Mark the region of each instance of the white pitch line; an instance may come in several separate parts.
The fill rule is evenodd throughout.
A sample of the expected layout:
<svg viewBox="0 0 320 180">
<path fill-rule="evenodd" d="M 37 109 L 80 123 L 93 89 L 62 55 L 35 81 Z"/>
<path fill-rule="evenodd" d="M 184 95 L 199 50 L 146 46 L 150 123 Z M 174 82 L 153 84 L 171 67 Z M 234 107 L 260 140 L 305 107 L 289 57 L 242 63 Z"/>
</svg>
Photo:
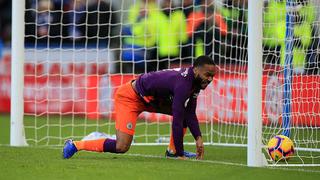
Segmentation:
<svg viewBox="0 0 320 180">
<path fill-rule="evenodd" d="M 303 172 L 318 173 L 320 173 L 320 171 L 314 170 L 302 169 L 290 168 L 286 168 L 274 166 L 270 167 L 272 166 L 269 166 L 265 168 L 272 169 L 278 169 L 288 171 L 293 171 L 298 172 L 296 171 Z"/>
<path fill-rule="evenodd" d="M 202 160 L 190 159 L 186 159 L 188 160 L 184 160 L 187 161 L 200 162 L 204 163 L 219 164 L 228 165 L 237 166 L 241 166 L 245 167 L 247 165 L 238 163 L 224 162 L 220 161 L 206 160 Z M 150 155 L 136 154 L 121 154 L 127 156 L 141 157 L 154 158 L 161 159 L 165 159 L 165 157 L 163 156 Z"/>
<path fill-rule="evenodd" d="M 247 165 L 239 163 L 224 162 L 220 161 L 208 160 L 202 160 L 190 159 L 185 160 L 188 161 L 203 163 L 216 164 L 229 165 L 234 166 L 247 167 Z M 278 167 L 274 166 L 275 167 L 267 166 L 266 167 L 262 167 L 262 168 L 273 169 L 277 169 L 287 171 L 296 171 L 305 172 L 316 173 L 320 173 L 320 171 L 314 170 L 303 169 L 289 168 Z M 140 157 L 151 158 L 164 159 L 164 156 L 151 155 L 137 154 L 131 154 L 127 153 L 129 154 L 120 154 L 124 156 Z"/>
<path fill-rule="evenodd" d="M 216 164 L 229 165 L 234 166 L 247 167 L 247 165 L 246 164 L 236 163 L 226 162 L 210 160 L 201 160 L 189 159 L 185 161 L 190 161 L 203 163 Z M 286 168 L 278 166 L 266 166 L 261 168 L 274 169 L 278 169 L 286 171 L 296 171 L 305 172 L 316 173 L 320 173 L 320 171 L 314 170 L 303 169 L 291 168 Z M 153 155 L 137 154 L 125 153 L 127 154 L 112 154 L 115 155 L 124 156 L 141 157 L 151 158 L 164 159 L 164 156 L 157 155 Z M 62 149 L 59 147 L 51 147 L 51 149 Z"/>
</svg>

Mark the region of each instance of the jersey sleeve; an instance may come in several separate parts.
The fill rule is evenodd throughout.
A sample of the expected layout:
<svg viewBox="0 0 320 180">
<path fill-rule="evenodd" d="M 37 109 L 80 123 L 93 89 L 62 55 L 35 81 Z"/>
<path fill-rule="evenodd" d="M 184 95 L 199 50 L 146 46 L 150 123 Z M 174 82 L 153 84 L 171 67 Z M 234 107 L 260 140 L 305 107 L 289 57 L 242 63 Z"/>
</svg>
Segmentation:
<svg viewBox="0 0 320 180">
<path fill-rule="evenodd" d="M 185 109 L 185 104 L 186 102 L 189 97 L 188 90 L 181 84 L 182 85 L 177 85 L 174 89 L 174 94 L 172 106 L 172 113 L 173 117 L 172 128 L 173 140 L 174 138 L 174 143 L 176 150 L 176 155 L 179 156 L 183 156 L 184 152 L 183 143 L 183 121 L 185 117 L 186 107 Z"/>
<path fill-rule="evenodd" d="M 192 97 L 190 100 L 186 109 L 186 122 L 189 129 L 195 140 L 197 137 L 201 136 L 201 133 L 198 120 L 196 114 L 197 98 Z"/>
</svg>

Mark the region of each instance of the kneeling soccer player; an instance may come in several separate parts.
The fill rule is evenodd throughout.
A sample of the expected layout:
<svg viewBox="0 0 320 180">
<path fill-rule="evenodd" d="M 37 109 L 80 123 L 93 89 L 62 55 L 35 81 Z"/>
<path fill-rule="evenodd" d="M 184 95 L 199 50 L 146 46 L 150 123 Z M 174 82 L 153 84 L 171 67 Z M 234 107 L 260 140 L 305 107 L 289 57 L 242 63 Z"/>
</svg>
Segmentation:
<svg viewBox="0 0 320 180">
<path fill-rule="evenodd" d="M 200 56 L 194 62 L 193 66 L 188 68 L 171 69 L 147 73 L 141 75 L 136 79 L 129 82 L 119 87 L 115 95 L 116 130 L 116 140 L 110 139 L 104 139 L 80 141 L 67 140 L 63 149 L 63 157 L 67 159 L 73 156 L 76 152 L 81 150 L 101 152 L 124 153 L 128 151 L 131 145 L 135 131 L 136 122 L 139 114 L 144 111 L 168 114 L 173 116 L 172 131 L 170 139 L 170 143 L 166 152 L 166 156 L 180 159 L 184 159 L 196 156 L 197 159 L 203 159 L 204 153 L 204 147 L 200 129 L 196 113 L 197 97 L 200 91 L 206 88 L 217 72 L 218 68 L 210 57 L 206 56 Z M 184 151 L 183 142 L 183 136 L 188 126 L 196 142 L 196 154 Z"/>
</svg>

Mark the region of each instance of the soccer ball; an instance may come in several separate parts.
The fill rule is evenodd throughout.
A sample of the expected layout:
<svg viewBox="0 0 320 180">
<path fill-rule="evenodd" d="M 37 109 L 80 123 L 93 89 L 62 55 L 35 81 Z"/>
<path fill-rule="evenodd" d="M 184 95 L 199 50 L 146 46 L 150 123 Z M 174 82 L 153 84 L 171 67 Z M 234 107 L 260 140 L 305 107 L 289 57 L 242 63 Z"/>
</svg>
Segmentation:
<svg viewBox="0 0 320 180">
<path fill-rule="evenodd" d="M 294 145 L 291 139 L 286 136 L 282 135 L 277 135 L 270 139 L 267 146 L 270 157 L 275 161 L 284 160 L 288 160 L 294 153 Z"/>
</svg>

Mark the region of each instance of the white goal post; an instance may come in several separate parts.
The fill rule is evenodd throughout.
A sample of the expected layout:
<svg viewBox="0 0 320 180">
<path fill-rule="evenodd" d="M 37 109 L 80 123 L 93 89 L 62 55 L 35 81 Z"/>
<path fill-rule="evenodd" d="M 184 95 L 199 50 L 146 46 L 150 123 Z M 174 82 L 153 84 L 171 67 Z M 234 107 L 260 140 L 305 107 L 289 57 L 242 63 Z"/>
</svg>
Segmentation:
<svg viewBox="0 0 320 180">
<path fill-rule="evenodd" d="M 23 96 L 24 82 L 24 21 L 25 1 L 13 0 L 12 3 L 12 31 L 15 33 L 12 33 L 12 64 L 11 69 L 12 73 L 11 86 L 11 113 L 10 118 L 11 118 L 10 141 L 10 146 L 23 146 L 27 145 L 24 132 L 23 117 L 24 119 L 24 100 Z"/>
<path fill-rule="evenodd" d="M 264 157 L 262 153 L 262 111 L 262 71 L 262 36 L 263 38 L 262 29 L 262 25 L 263 1 L 248 1 L 248 133 L 247 156 L 247 165 L 250 166 L 257 167 L 265 165 L 263 160 Z"/>
</svg>

